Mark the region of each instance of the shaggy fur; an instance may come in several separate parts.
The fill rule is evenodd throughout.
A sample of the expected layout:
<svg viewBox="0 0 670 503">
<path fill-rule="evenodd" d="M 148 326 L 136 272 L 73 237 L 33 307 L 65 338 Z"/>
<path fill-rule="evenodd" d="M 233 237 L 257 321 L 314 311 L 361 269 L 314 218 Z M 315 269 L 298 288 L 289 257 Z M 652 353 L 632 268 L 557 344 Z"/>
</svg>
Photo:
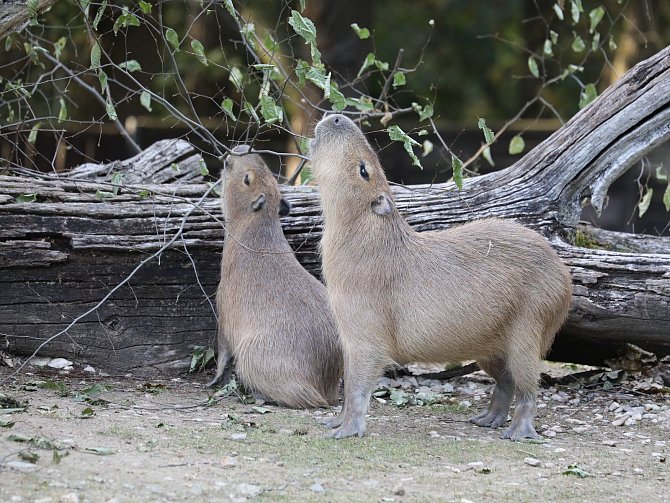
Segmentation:
<svg viewBox="0 0 670 503">
<path fill-rule="evenodd" d="M 567 315 L 571 297 L 571 278 L 568 270 L 542 236 L 514 222 L 497 219 L 478 220 L 444 231 L 415 233 L 397 211 L 383 169 L 360 129 L 347 117 L 331 114 L 318 123 L 312 145 L 312 166 L 320 187 L 325 228 L 321 244 L 325 281 L 343 347 L 345 363 L 345 403 L 342 413 L 330 423 L 334 437 L 363 436 L 371 392 L 384 367 L 393 363 L 476 360 L 497 382 L 489 409 L 471 420 L 480 426 L 497 427 L 506 423 L 513 396 L 517 399 L 512 423 L 502 436 L 516 440 L 537 437 L 533 424 L 541 360 Z"/>
<path fill-rule="evenodd" d="M 288 214 L 289 204 L 282 198 L 273 175 L 258 155 L 229 156 L 223 178 L 223 193 L 222 206 L 227 226 L 221 266 L 221 280 L 217 293 L 219 328 L 217 373 L 212 385 L 221 383 L 229 377 L 231 358 L 235 361 L 236 373 L 245 387 L 269 400 L 294 408 L 326 406 L 337 402 L 339 380 L 342 373 L 342 358 L 335 324 L 328 303 L 325 287 L 298 263 L 282 231 L 279 216 Z M 249 147 L 237 147 L 240 152 L 247 152 Z"/>
</svg>

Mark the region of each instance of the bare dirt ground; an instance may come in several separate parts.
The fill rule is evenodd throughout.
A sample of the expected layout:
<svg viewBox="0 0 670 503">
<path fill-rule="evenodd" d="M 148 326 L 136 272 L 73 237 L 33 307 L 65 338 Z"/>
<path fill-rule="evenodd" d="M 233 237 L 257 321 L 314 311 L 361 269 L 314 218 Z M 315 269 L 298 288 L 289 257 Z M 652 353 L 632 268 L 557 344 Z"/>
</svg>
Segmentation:
<svg viewBox="0 0 670 503">
<path fill-rule="evenodd" d="M 173 380 L 152 380 L 91 376 L 75 371 L 67 374 L 41 369 L 13 376 L 11 369 L 0 366 L 0 502 L 50 502 L 319 501 L 412 501 L 499 502 L 503 501 L 658 502 L 670 501 L 670 476 L 666 459 L 670 448 L 670 395 L 664 393 L 647 394 L 617 384 L 609 389 L 559 386 L 542 388 L 536 425 L 546 438 L 542 443 L 516 443 L 499 439 L 500 431 L 477 428 L 466 419 L 486 406 L 493 382 L 479 373 L 446 382 L 385 379 L 383 383 L 392 389 L 399 384 L 406 390 L 372 402 L 366 438 L 331 441 L 317 419 L 333 414 L 334 410 L 298 411 L 268 405 L 244 404 L 235 396 L 212 400 L 213 392 L 203 386 L 207 376 L 199 375 Z M 396 406 L 410 396 L 414 402 L 431 404 Z M 25 411 L 8 413 L 26 405 Z"/>
</svg>

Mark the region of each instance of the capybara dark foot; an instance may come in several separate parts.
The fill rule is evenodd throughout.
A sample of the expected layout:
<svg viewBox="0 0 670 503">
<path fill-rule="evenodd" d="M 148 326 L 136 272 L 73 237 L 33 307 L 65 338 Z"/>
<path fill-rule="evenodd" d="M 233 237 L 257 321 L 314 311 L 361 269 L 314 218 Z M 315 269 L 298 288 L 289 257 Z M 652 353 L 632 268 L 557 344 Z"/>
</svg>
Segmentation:
<svg viewBox="0 0 670 503">
<path fill-rule="evenodd" d="M 341 425 L 332 431 L 328 436 L 331 438 L 339 439 L 356 436 L 360 437 L 364 436 L 365 432 L 365 420 L 356 418 L 351 420 L 344 421 Z"/>
<path fill-rule="evenodd" d="M 542 438 L 535 430 L 532 424 L 523 421 L 521 424 L 513 424 L 502 433 L 501 438 L 505 439 L 509 439 L 513 441 L 534 440 L 539 440 Z"/>
<path fill-rule="evenodd" d="M 501 426 L 507 422 L 508 415 L 507 413 L 503 413 L 491 411 L 486 411 L 481 414 L 470 418 L 470 422 L 478 426 L 482 427 L 497 428 Z"/>
</svg>

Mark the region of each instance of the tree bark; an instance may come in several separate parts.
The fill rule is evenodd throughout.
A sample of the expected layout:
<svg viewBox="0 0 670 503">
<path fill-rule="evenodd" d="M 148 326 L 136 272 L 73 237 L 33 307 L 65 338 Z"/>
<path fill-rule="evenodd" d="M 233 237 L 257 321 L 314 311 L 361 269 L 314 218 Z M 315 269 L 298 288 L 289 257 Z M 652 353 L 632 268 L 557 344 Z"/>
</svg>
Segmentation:
<svg viewBox="0 0 670 503">
<path fill-rule="evenodd" d="M 183 235 L 139 272 L 99 308 L 41 349 L 41 355 L 72 356 L 79 361 L 121 372 L 173 371 L 187 366 L 193 345 L 211 345 L 215 337 L 215 316 L 210 302 L 219 279 L 218 266 L 223 233 L 218 197 L 208 196 L 187 218 L 183 219 L 209 187 L 201 183 L 147 183 L 143 174 L 134 185 L 123 185 L 109 198 L 111 183 L 68 178 L 0 176 L 0 335 L 11 352 L 27 356 L 48 338 L 97 303 L 143 259 L 158 250 L 183 227 Z M 400 211 L 417 231 L 443 229 L 472 219 L 493 216 L 516 219 L 546 236 L 573 273 L 574 295 L 569 319 L 558 337 L 549 357 L 566 361 L 600 364 L 629 342 L 662 355 L 670 354 L 670 239 L 608 232 L 579 225 L 582 202 L 588 201 L 600 212 L 609 184 L 651 150 L 670 138 L 670 47 L 638 65 L 558 131 L 514 165 L 496 173 L 466 180 L 460 192 L 452 184 L 398 187 L 395 196 Z M 313 188 L 282 188 L 293 206 L 292 215 L 283 220 L 285 234 L 304 266 L 318 276 L 319 264 L 317 249 L 321 228 L 318 194 Z M 126 168 L 161 173 L 171 160 L 156 155 L 164 168 L 154 169 L 141 163 L 126 163 Z M 36 193 L 34 202 L 18 203 L 17 196 Z M 108 171 L 91 169 L 95 178 Z"/>
<path fill-rule="evenodd" d="M 27 7 L 27 1 L 23 0 L 6 0 L 0 3 L 0 40 L 12 32 L 20 31 L 28 25 L 32 14 Z M 56 0 L 38 0 L 36 9 L 36 13 L 42 12 L 53 5 Z"/>
</svg>

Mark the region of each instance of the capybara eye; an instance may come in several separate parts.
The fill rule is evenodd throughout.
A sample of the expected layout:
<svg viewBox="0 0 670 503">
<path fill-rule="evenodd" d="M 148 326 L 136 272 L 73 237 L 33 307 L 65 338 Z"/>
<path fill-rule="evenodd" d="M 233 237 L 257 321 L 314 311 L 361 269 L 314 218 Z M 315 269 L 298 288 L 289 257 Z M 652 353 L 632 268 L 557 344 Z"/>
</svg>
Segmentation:
<svg viewBox="0 0 670 503">
<path fill-rule="evenodd" d="M 360 161 L 359 167 L 359 171 L 362 178 L 367 181 L 369 180 L 369 174 L 366 168 L 366 165 L 364 161 Z"/>
<path fill-rule="evenodd" d="M 248 174 L 245 174 L 243 181 L 245 185 L 249 186 L 250 184 L 250 179 Z"/>
</svg>

